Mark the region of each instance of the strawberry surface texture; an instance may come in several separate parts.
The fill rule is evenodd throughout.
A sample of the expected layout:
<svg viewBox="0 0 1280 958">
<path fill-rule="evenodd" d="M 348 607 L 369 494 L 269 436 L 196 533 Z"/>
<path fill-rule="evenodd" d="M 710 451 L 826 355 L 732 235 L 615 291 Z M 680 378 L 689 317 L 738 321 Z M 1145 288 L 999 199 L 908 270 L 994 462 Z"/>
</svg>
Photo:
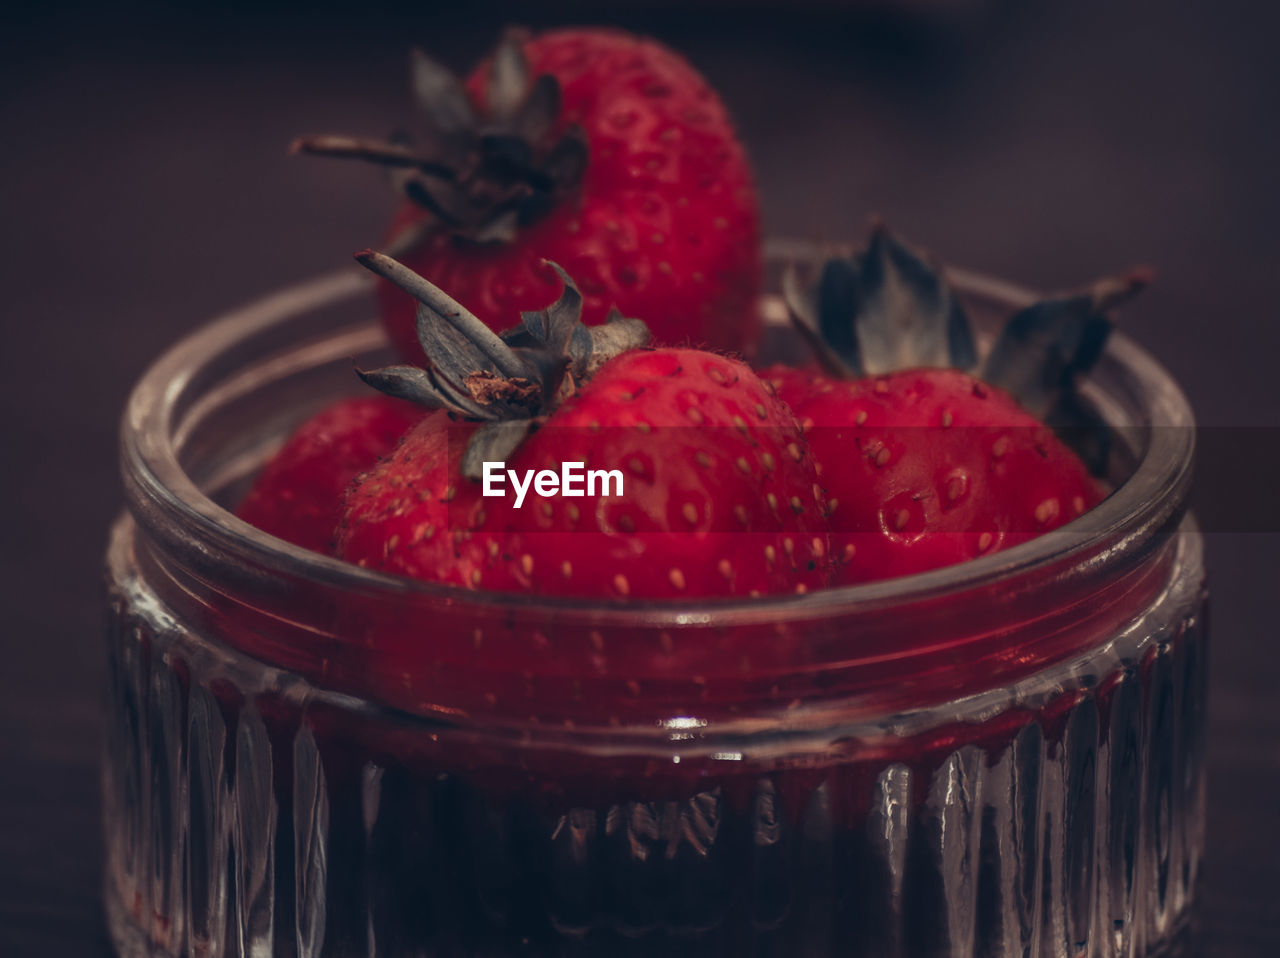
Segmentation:
<svg viewBox="0 0 1280 958">
<path fill-rule="evenodd" d="M 850 381 L 822 377 L 778 377 L 778 389 L 801 421 L 829 494 L 838 583 L 851 584 L 937 569 L 1015 545 L 1067 523 L 1101 501 L 1103 490 L 1076 455 L 1044 424 L 1022 409 L 1008 393 L 953 368 L 912 369 Z"/>
<path fill-rule="evenodd" d="M 388 454 L 410 427 L 424 417 L 424 411 L 410 403 L 378 394 L 335 401 L 300 425 L 262 471 L 236 510 L 238 516 L 260 529 L 299 546 L 321 552 L 329 552 L 340 515 L 343 493 L 354 478 Z"/>
</svg>

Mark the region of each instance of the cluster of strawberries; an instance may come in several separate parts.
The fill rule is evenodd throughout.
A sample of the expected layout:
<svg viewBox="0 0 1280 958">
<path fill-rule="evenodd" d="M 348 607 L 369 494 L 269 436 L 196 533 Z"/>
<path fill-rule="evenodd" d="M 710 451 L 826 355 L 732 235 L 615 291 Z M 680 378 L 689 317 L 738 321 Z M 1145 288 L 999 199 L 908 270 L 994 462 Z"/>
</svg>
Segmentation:
<svg viewBox="0 0 1280 958">
<path fill-rule="evenodd" d="M 963 310 L 932 263 L 878 227 L 865 252 L 827 262 L 812 285 L 791 274 L 786 293 L 794 320 L 815 347 L 815 366 L 757 370 L 725 353 L 754 354 L 761 270 L 757 201 L 744 151 L 715 92 L 681 57 L 653 42 L 610 30 L 576 28 L 530 37 L 512 32 L 465 83 L 421 55 L 414 59 L 414 87 L 429 125 L 424 145 L 321 136 L 298 141 L 297 150 L 383 162 L 409 199 L 394 223 L 384 253 L 357 256 L 378 275 L 382 321 L 406 364 L 360 374 L 386 395 L 340 400 L 302 425 L 268 465 L 238 509 L 241 517 L 276 536 L 372 568 L 473 589 L 624 599 L 793 593 L 934 569 L 1013 545 L 1072 520 L 1099 502 L 1104 489 L 1047 423 L 1062 421 L 1074 379 L 1097 358 L 1109 326 L 1104 312 L 1142 284 L 1140 275 L 1111 281 L 1019 311 L 981 358 Z M 620 474 L 626 485 L 517 500 L 483 494 L 483 464 L 498 462 L 519 474 L 560 471 L 566 462 Z"/>
</svg>

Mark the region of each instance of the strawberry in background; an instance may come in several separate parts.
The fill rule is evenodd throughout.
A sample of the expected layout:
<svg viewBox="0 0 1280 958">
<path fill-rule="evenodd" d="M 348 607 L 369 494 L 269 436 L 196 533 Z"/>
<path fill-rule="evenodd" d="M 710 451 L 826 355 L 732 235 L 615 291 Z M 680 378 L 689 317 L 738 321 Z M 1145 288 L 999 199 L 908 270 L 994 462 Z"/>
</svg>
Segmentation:
<svg viewBox="0 0 1280 958">
<path fill-rule="evenodd" d="M 408 201 L 392 221 L 386 249 L 470 308 L 490 328 L 501 328 L 526 305 L 554 295 L 559 280 L 543 260 L 557 261 L 574 277 L 583 295 L 583 322 L 600 323 L 612 307 L 647 320 L 657 343 L 691 343 L 750 353 L 757 337 L 761 265 L 758 200 L 745 153 L 717 94 L 683 57 L 652 40 L 607 28 L 556 29 L 534 36 L 513 30 L 465 82 L 420 53 L 413 54 L 413 88 L 427 134 L 411 144 L 405 137 L 386 142 L 339 136 L 308 136 L 295 142 L 294 151 L 370 160 L 385 165 Z M 415 301 L 390 283 L 378 285 L 383 323 L 404 359 L 422 361 L 415 331 Z"/>
</svg>

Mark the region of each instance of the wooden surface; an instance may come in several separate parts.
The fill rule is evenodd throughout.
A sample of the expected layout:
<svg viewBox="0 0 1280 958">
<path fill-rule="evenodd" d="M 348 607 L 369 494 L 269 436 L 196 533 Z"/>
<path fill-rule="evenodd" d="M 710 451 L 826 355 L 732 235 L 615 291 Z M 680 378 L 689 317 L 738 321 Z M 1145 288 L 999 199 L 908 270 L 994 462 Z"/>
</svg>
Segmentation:
<svg viewBox="0 0 1280 958">
<path fill-rule="evenodd" d="M 1138 261 L 1158 266 L 1160 282 L 1124 321 L 1183 381 L 1206 428 L 1210 560 L 1214 583 L 1208 878 L 1202 910 L 1206 956 L 1280 955 L 1280 662 L 1275 624 L 1280 566 L 1276 551 L 1277 288 L 1280 271 L 1280 70 L 1273 50 L 1280 18 L 1273 3 L 1026 2 L 958 4 L 955 18 L 910 25 L 820 2 L 786 17 L 766 5 L 624 4 L 618 16 L 682 47 L 725 92 L 755 158 L 771 233 L 848 238 L 873 210 L 947 259 L 1040 286 L 1068 285 Z M 329 269 L 378 237 L 391 203 L 371 170 L 284 156 L 291 135 L 309 131 L 386 132 L 403 113 L 404 47 L 414 40 L 462 65 L 486 45 L 510 10 L 469 22 L 421 3 L 409 21 L 356 23 L 326 9 L 308 18 L 250 5 L 237 14 L 8 9 L 0 26 L 0 276 L 3 530 L 0 539 L 0 956 L 106 956 L 100 916 L 97 764 L 101 671 L 98 565 L 108 521 L 119 505 L 114 424 L 130 382 L 163 346 L 217 312 L 282 284 Z M 524 22 L 589 19 L 589 7 L 519 7 Z"/>
</svg>

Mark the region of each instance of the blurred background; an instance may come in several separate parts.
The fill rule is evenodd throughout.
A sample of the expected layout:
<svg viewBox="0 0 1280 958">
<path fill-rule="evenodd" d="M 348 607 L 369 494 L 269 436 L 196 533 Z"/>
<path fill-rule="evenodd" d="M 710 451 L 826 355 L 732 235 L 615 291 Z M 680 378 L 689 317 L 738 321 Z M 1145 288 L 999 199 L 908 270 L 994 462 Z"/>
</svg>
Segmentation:
<svg viewBox="0 0 1280 958">
<path fill-rule="evenodd" d="M 0 955 L 107 955 L 98 901 L 99 557 L 120 496 L 115 464 L 115 422 L 130 384 L 164 346 L 216 314 L 274 288 L 344 264 L 353 250 L 377 241 L 396 202 L 377 173 L 364 166 L 288 157 L 285 148 L 295 133 L 337 131 L 381 136 L 407 116 L 406 57 L 410 43 L 463 70 L 493 42 L 501 25 L 608 22 L 654 34 L 687 54 L 721 91 L 754 158 L 770 235 L 857 239 L 872 212 L 948 261 L 1052 289 L 1140 262 L 1158 267 L 1158 284 L 1124 315 L 1125 327 L 1175 372 L 1205 424 L 1199 507 L 1207 519 L 1215 587 L 1210 820 L 1205 955 L 1280 955 L 1280 709 L 1280 657 L 1274 652 L 1280 521 L 1277 285 L 1280 280 L 1280 5 L 1262 0 L 890 0 L 789 2 L 420 3 L 407 6 L 368 4 L 9 5 L 0 16 L 0 367 L 0 510 L 0 916 Z"/>
</svg>

